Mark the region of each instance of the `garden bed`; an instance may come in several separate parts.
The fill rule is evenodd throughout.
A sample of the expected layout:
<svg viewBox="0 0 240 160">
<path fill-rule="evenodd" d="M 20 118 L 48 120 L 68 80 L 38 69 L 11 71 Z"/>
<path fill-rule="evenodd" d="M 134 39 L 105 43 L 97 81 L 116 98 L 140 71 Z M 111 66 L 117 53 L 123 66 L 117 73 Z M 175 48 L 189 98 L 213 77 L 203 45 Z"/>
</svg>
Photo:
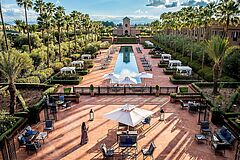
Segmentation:
<svg viewBox="0 0 240 160">
<path fill-rule="evenodd" d="M 42 95 L 45 89 L 41 88 L 26 88 L 24 89 L 22 88 L 18 90 L 18 92 L 19 90 L 26 103 L 26 106 L 32 106 L 38 102 L 42 97 Z M 7 111 L 9 110 L 8 107 L 10 103 L 10 99 L 9 95 L 1 95 L 0 93 L 0 110 L 5 109 Z M 16 111 L 19 111 L 23 109 L 22 106 L 21 102 L 17 99 L 17 102 Z"/>
<path fill-rule="evenodd" d="M 195 82 L 199 82 L 201 80 L 197 80 L 185 79 L 174 79 L 173 77 L 169 77 L 170 81 L 174 84 L 190 84 Z"/>
</svg>

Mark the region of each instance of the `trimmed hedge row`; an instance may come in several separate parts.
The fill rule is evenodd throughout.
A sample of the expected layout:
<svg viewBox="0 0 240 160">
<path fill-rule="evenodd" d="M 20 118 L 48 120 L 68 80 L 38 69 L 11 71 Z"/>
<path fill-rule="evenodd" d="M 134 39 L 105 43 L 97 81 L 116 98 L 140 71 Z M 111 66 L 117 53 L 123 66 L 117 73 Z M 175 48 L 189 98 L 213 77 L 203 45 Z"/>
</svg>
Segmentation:
<svg viewBox="0 0 240 160">
<path fill-rule="evenodd" d="M 135 38 L 122 37 L 118 37 L 116 42 L 114 42 L 112 43 L 119 44 L 124 43 L 129 44 L 133 44 L 137 43 L 137 39 Z"/>
<path fill-rule="evenodd" d="M 80 84 L 81 80 L 82 82 L 83 77 L 79 77 L 79 79 L 73 80 L 65 80 L 55 79 L 51 79 L 50 83 L 52 84 L 56 84 L 69 85 L 76 85 Z"/>
<path fill-rule="evenodd" d="M 151 58 L 161 58 L 161 55 L 152 55 Z"/>
<path fill-rule="evenodd" d="M 21 78 L 16 81 L 18 83 L 40 83 L 40 80 L 38 76 L 29 76 L 31 77 Z"/>
<path fill-rule="evenodd" d="M 172 78 L 174 77 L 169 77 L 170 81 L 174 84 L 190 84 L 195 82 L 199 82 L 199 80 L 187 80 L 179 79 L 181 80 L 177 79 Z"/>
<path fill-rule="evenodd" d="M 182 54 L 178 53 L 177 53 L 172 49 L 171 49 L 160 43 L 158 43 L 155 39 L 154 41 L 155 45 L 157 45 L 161 47 L 166 53 L 171 54 L 173 58 L 178 59 L 185 65 L 189 65 L 193 70 L 194 72 L 198 74 L 205 80 L 209 82 L 212 82 L 213 80 L 213 72 L 211 67 L 205 66 L 202 69 L 200 62 L 199 62 L 196 60 L 194 60 L 191 62 L 189 57 L 183 57 Z M 221 81 L 232 82 L 236 82 L 236 80 L 230 77 L 223 74 L 220 80 Z"/>
<path fill-rule="evenodd" d="M 158 67 L 160 68 L 164 68 L 168 67 L 168 64 L 158 63 Z"/>
<path fill-rule="evenodd" d="M 176 69 L 170 69 L 164 68 L 163 71 L 166 75 L 171 75 L 175 73 L 176 71 Z"/>
</svg>

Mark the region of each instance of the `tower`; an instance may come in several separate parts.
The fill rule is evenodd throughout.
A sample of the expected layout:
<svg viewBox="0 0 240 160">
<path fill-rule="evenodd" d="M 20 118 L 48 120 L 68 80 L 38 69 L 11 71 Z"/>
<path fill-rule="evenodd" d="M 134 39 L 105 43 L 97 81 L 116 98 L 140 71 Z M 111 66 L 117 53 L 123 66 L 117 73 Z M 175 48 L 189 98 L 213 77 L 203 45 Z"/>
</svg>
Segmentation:
<svg viewBox="0 0 240 160">
<path fill-rule="evenodd" d="M 123 35 L 129 35 L 127 36 L 131 35 L 130 30 L 130 19 L 127 17 L 126 16 L 123 20 Z"/>
</svg>

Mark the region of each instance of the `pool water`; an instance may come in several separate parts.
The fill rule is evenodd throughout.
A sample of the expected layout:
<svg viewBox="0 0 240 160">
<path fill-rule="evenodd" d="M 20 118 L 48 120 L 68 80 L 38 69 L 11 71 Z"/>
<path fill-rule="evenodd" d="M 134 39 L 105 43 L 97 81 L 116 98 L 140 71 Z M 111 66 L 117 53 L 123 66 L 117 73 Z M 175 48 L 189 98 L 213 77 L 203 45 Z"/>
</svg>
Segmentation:
<svg viewBox="0 0 240 160">
<path fill-rule="evenodd" d="M 122 77 L 129 76 L 134 78 L 135 80 L 136 78 L 137 83 L 141 83 L 141 79 L 136 77 L 139 72 L 135 56 L 133 52 L 132 46 L 122 46 L 120 49 L 114 69 L 114 73 L 117 74 L 119 74 L 121 78 Z"/>
</svg>

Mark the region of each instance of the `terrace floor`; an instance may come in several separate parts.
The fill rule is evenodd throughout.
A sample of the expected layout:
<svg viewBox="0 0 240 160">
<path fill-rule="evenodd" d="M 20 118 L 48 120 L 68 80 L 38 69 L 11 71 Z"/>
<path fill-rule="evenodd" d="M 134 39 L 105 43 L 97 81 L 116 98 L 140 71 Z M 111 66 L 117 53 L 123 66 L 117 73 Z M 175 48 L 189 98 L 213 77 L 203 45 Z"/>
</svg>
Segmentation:
<svg viewBox="0 0 240 160">
<path fill-rule="evenodd" d="M 46 139 L 40 150 L 36 154 L 28 155 L 23 148 L 17 150 L 17 156 L 19 160 L 37 160 L 41 159 L 48 160 L 56 160 L 60 159 L 67 160 L 92 160 L 103 159 L 99 148 L 102 143 L 106 143 L 107 147 L 114 147 L 116 152 L 116 159 L 121 159 L 120 153 L 118 153 L 118 146 L 116 140 L 116 134 L 117 122 L 105 119 L 103 115 L 127 103 L 135 105 L 138 107 L 153 111 L 155 112 L 151 121 L 151 126 L 146 125 L 138 133 L 138 155 L 137 159 L 142 160 L 141 147 L 148 144 L 153 141 L 157 147 L 153 157 L 158 160 L 180 160 L 232 160 L 235 152 L 232 150 L 227 150 L 224 156 L 222 155 L 215 155 L 209 144 L 198 144 L 194 138 L 194 134 L 199 133 L 199 127 L 197 124 L 198 114 L 193 114 L 181 109 L 179 104 L 174 104 L 169 102 L 169 96 L 162 96 L 158 97 L 152 96 L 97 96 L 93 97 L 87 96 L 82 96 L 80 104 L 75 104 L 72 108 L 58 112 L 58 119 L 54 125 L 54 131 L 52 131 Z M 81 125 L 84 120 L 89 127 L 89 141 L 86 145 L 80 146 L 80 137 Z M 159 110 L 161 106 L 165 111 L 165 121 L 159 121 Z M 90 109 L 94 109 L 95 117 L 94 121 L 88 121 L 89 117 L 88 116 Z M 41 119 L 42 123 L 40 123 L 34 127 L 40 131 L 43 129 L 43 118 Z M 43 112 L 41 115 L 43 117 Z"/>
<path fill-rule="evenodd" d="M 60 159 L 67 160 L 92 160 L 103 159 L 99 148 L 102 143 L 106 143 L 107 147 L 114 147 L 116 152 L 116 160 L 121 159 L 116 138 L 117 122 L 105 119 L 103 115 L 127 103 L 155 112 L 151 121 L 151 126 L 147 125 L 138 130 L 138 160 L 142 160 L 141 148 L 145 145 L 150 144 L 153 140 L 157 147 L 153 157 L 158 160 L 208 160 L 232 160 L 235 153 L 233 150 L 227 150 L 225 155 L 215 155 L 209 144 L 198 144 L 194 138 L 195 134 L 199 133 L 199 125 L 197 125 L 198 118 L 198 114 L 192 114 L 185 110 L 180 109 L 180 104 L 169 103 L 169 96 L 158 96 L 160 97 L 150 96 L 126 95 L 124 96 L 97 96 L 93 97 L 87 96 L 81 96 L 81 102 L 66 110 L 59 111 L 57 115 L 57 120 L 54 125 L 54 130 L 49 134 L 41 148 L 36 154 L 28 155 L 23 148 L 17 150 L 17 156 L 19 160 L 56 160 Z M 110 86 L 109 81 L 103 79 L 103 75 L 112 72 L 117 58 L 117 52 L 113 54 L 113 58 L 108 68 L 104 70 L 100 69 L 101 59 L 107 55 L 107 50 L 102 50 L 100 55 L 94 60 L 95 65 L 91 70 L 90 74 L 86 75 L 79 86 L 90 86 L 91 83 L 95 86 Z M 169 75 L 164 75 L 162 69 L 157 66 L 159 59 L 152 59 L 148 54 L 149 50 L 141 48 L 143 53 L 141 54 L 136 52 L 137 44 L 133 44 L 133 48 L 140 73 L 144 71 L 140 59 L 141 55 L 145 55 L 152 65 L 153 71 L 149 71 L 153 74 L 153 79 L 145 79 L 141 85 L 155 86 L 157 84 L 161 86 L 174 86 L 169 80 Z M 86 145 L 80 146 L 81 126 L 82 122 L 86 122 L 89 127 L 89 141 Z M 42 110 L 41 115 L 41 122 L 33 127 L 42 132 L 44 124 L 44 114 Z M 165 112 L 165 121 L 159 121 L 159 112 L 161 106 Z M 94 121 L 88 121 L 89 117 L 88 114 L 90 109 L 94 109 L 95 117 Z M 114 46 L 119 50 L 121 45 Z"/>
<path fill-rule="evenodd" d="M 117 56 L 121 46 L 132 46 L 136 59 L 139 71 L 140 72 L 144 72 L 144 69 L 141 63 L 140 58 L 144 55 L 149 62 L 152 66 L 152 71 L 147 71 L 148 73 L 152 73 L 154 78 L 150 79 L 142 79 L 142 83 L 136 85 L 141 86 L 145 86 L 143 85 L 153 86 L 157 85 L 157 84 L 161 86 L 174 86 L 169 80 L 169 75 L 165 75 L 162 70 L 164 69 L 158 67 L 158 62 L 159 64 L 160 59 L 154 59 L 148 54 L 150 50 L 151 49 L 144 49 L 142 45 L 134 44 L 122 44 L 120 45 L 115 45 L 111 46 L 118 49 L 117 50 L 113 55 L 112 53 L 113 58 L 110 64 L 107 69 L 100 69 L 101 67 L 101 59 L 102 59 L 107 56 L 108 51 L 106 50 L 102 50 L 101 52 L 102 54 L 97 57 L 94 61 L 94 67 L 88 75 L 84 76 L 83 80 L 79 86 L 90 86 L 91 83 L 95 86 L 110 86 L 109 80 L 105 80 L 103 77 L 104 74 L 107 74 L 113 72 L 114 68 L 117 58 Z M 137 53 L 136 48 L 136 47 L 140 47 L 142 51 L 142 53 Z"/>
</svg>

